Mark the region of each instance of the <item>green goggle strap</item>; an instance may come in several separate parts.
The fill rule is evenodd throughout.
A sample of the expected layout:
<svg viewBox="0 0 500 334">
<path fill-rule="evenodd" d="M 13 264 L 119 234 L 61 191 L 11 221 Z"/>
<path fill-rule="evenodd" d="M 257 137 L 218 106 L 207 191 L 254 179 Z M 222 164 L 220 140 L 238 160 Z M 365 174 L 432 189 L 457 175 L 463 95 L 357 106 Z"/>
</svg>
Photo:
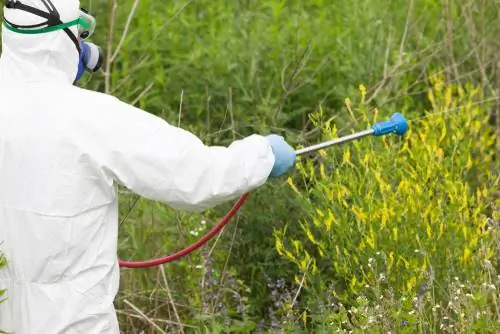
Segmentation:
<svg viewBox="0 0 500 334">
<path fill-rule="evenodd" d="M 88 29 L 90 26 L 87 21 L 80 18 L 69 22 L 43 28 L 37 29 L 22 29 L 14 27 L 3 19 L 3 25 L 8 29 L 14 32 L 24 34 L 39 34 L 51 32 L 64 29 L 73 26 L 77 25 L 81 25 L 85 28 Z"/>
</svg>

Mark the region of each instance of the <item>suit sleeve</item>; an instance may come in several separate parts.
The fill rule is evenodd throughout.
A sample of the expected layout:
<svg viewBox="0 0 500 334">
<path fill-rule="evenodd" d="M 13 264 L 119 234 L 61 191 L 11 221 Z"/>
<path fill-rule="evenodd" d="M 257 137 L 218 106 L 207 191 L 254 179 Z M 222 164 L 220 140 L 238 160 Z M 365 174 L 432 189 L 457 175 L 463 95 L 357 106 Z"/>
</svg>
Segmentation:
<svg viewBox="0 0 500 334">
<path fill-rule="evenodd" d="M 162 119 L 114 98 L 106 104 L 108 109 L 100 114 L 96 113 L 99 119 L 88 123 L 93 130 L 89 134 L 88 142 L 92 143 L 101 168 L 130 190 L 148 199 L 160 201 L 176 209 L 192 211 L 202 211 L 238 197 L 262 185 L 267 181 L 274 163 L 274 155 L 265 137 L 254 135 L 235 141 L 228 147 L 204 145 L 200 139 L 190 132 L 171 125 Z M 96 121 L 98 126 L 94 129 Z"/>
</svg>

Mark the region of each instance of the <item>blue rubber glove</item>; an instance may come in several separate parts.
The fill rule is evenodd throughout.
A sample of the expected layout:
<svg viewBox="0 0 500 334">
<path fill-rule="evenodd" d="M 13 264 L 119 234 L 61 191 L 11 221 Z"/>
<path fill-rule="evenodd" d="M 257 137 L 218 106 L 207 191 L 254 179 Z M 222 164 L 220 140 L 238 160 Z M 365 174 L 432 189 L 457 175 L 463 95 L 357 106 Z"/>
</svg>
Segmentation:
<svg viewBox="0 0 500 334">
<path fill-rule="evenodd" d="M 275 162 L 270 175 L 272 177 L 278 177 L 284 174 L 295 164 L 296 158 L 296 154 L 294 149 L 289 145 L 285 141 L 283 137 L 273 134 L 266 137 L 270 144 L 275 157 Z"/>
</svg>

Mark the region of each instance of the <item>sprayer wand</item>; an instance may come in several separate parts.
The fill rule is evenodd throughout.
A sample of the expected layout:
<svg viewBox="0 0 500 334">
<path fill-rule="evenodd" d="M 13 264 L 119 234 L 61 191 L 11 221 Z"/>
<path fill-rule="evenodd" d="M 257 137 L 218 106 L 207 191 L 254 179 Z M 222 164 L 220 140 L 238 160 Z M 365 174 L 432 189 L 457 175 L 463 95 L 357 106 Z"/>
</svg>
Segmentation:
<svg viewBox="0 0 500 334">
<path fill-rule="evenodd" d="M 297 155 L 301 155 L 312 152 L 327 148 L 332 146 L 350 141 L 356 139 L 362 138 L 371 135 L 378 136 L 385 135 L 391 133 L 395 133 L 401 136 L 405 134 L 408 129 L 408 124 L 406 120 L 402 114 L 398 113 L 394 113 L 389 120 L 388 120 L 374 124 L 371 129 L 366 130 L 362 131 L 335 139 L 311 146 L 301 149 L 297 150 L 296 153 Z"/>
<path fill-rule="evenodd" d="M 297 150 L 296 153 L 298 156 L 330 147 L 342 143 L 372 135 L 375 136 L 380 136 L 392 133 L 395 133 L 401 136 L 405 134 L 408 129 L 408 125 L 407 121 L 403 115 L 399 113 L 394 113 L 389 120 L 376 123 L 369 129 L 339 138 L 308 147 Z M 124 261 L 119 261 L 120 267 L 135 268 L 145 268 L 159 265 L 176 260 L 187 255 L 200 247 L 206 243 L 221 230 L 238 211 L 246 201 L 248 194 L 244 194 L 235 204 L 231 210 L 226 214 L 218 224 L 211 229 L 208 233 L 195 243 L 184 249 L 171 255 L 156 259 L 136 262 Z"/>
</svg>

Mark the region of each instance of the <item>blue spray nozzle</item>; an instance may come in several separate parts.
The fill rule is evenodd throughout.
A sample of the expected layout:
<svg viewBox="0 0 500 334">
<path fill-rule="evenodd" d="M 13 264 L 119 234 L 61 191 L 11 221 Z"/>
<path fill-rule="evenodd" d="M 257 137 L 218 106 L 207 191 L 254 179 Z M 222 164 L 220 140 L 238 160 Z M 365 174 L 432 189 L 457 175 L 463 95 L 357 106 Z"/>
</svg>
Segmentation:
<svg viewBox="0 0 500 334">
<path fill-rule="evenodd" d="M 377 123 L 372 126 L 373 135 L 379 136 L 391 133 L 395 133 L 401 136 L 405 134 L 408 129 L 408 125 L 407 121 L 404 116 L 400 113 L 394 113 L 389 120 Z"/>
</svg>

